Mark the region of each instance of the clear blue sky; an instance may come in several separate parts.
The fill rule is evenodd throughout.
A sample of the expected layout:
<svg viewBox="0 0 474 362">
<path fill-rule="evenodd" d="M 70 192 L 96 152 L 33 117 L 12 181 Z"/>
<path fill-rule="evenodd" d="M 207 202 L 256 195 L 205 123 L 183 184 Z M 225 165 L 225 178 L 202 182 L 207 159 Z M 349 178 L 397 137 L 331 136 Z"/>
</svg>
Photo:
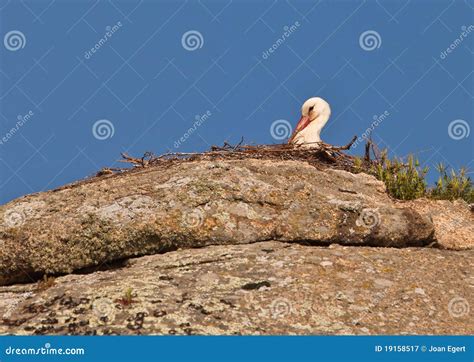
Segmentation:
<svg viewBox="0 0 474 362">
<path fill-rule="evenodd" d="M 403 156 L 418 151 L 420 159 L 431 167 L 440 160 L 455 167 L 468 164 L 473 170 L 474 20 L 474 1 L 229 1 L 67 1 L 63 0 L 31 1 L 0 0 L 0 204 L 25 194 L 53 188 L 92 174 L 102 167 L 113 165 L 123 150 L 135 156 L 147 151 L 203 151 L 226 140 L 236 143 L 243 136 L 248 143 L 276 143 L 287 122 L 294 126 L 298 119 L 301 103 L 310 96 L 322 96 L 332 106 L 332 117 L 322 135 L 326 142 L 343 145 L 354 135 L 361 135 L 372 124 L 374 115 L 388 114 L 371 134 L 381 147 L 388 147 L 393 155 Z M 196 116 L 206 115 L 197 125 Z M 353 152 L 362 153 L 364 147 L 357 147 Z M 194 125 L 196 131 L 186 133 Z"/>
</svg>

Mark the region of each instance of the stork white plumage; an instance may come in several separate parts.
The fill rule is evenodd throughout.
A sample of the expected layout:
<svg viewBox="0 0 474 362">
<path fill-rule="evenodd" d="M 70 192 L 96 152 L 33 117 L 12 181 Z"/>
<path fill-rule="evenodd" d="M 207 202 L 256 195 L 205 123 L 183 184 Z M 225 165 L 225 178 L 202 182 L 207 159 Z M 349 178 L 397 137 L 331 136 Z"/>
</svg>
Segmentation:
<svg viewBox="0 0 474 362">
<path fill-rule="evenodd" d="M 301 112 L 302 116 L 288 142 L 290 144 L 297 144 L 306 147 L 319 147 L 319 143 L 321 143 L 320 133 L 323 128 L 329 119 L 331 112 L 329 104 L 321 98 L 317 97 L 313 97 L 304 102 Z"/>
</svg>

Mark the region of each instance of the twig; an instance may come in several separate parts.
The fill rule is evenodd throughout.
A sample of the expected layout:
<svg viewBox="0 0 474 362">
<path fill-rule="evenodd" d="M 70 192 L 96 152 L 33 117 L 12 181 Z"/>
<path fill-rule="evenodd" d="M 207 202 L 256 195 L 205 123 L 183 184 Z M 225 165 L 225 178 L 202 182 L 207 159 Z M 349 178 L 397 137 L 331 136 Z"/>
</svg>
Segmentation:
<svg viewBox="0 0 474 362">
<path fill-rule="evenodd" d="M 240 142 L 234 147 L 234 151 L 239 148 L 242 144 L 244 140 L 244 138 L 242 135 Z"/>
<path fill-rule="evenodd" d="M 140 165 L 142 164 L 142 160 L 140 159 L 129 156 L 127 153 L 121 153 L 121 155 L 123 159 L 118 161 L 118 162 L 122 162 L 131 163 L 135 165 L 135 164 Z"/>
<path fill-rule="evenodd" d="M 368 140 L 365 146 L 365 153 L 364 160 L 368 163 L 372 162 L 371 161 L 370 154 L 371 145 L 372 141 L 370 140 Z"/>
<path fill-rule="evenodd" d="M 358 137 L 359 136 L 354 136 L 353 138 L 347 145 L 340 147 L 332 148 L 335 150 L 349 150 L 356 141 Z"/>
</svg>

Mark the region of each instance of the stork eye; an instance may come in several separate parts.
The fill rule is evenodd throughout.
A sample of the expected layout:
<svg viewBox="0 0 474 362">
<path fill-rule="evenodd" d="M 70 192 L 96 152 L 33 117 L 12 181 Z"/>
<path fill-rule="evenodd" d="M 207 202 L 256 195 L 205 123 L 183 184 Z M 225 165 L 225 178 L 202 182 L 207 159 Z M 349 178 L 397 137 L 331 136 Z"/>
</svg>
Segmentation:
<svg viewBox="0 0 474 362">
<path fill-rule="evenodd" d="M 315 106 L 311 106 L 309 109 L 309 112 L 313 111 L 314 107 Z"/>
</svg>

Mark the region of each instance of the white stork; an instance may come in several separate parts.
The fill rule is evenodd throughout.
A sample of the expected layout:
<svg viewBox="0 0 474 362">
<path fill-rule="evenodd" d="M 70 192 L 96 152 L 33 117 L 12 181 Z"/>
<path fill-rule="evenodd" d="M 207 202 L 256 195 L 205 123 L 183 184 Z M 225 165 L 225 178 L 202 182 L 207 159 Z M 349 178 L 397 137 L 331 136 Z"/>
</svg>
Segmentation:
<svg viewBox="0 0 474 362">
<path fill-rule="evenodd" d="M 302 116 L 288 142 L 288 144 L 297 144 L 302 145 L 305 147 L 318 147 L 321 142 L 320 134 L 322 129 L 328 121 L 331 114 L 331 110 L 329 104 L 321 98 L 317 97 L 313 97 L 304 102 L 301 112 Z"/>
</svg>

